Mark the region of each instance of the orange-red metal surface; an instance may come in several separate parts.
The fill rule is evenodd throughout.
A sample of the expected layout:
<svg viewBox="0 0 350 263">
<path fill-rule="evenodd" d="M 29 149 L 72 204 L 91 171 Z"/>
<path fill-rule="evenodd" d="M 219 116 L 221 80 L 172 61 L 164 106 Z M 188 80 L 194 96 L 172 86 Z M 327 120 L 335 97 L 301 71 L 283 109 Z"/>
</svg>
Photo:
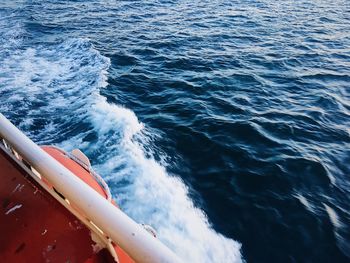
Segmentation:
<svg viewBox="0 0 350 263">
<path fill-rule="evenodd" d="M 0 221 L 0 254 L 1 262 L 83 262 L 93 255 L 93 247 L 94 243 L 90 237 L 90 231 L 74 216 L 50 195 L 45 191 L 13 161 L 0 150 L 0 200 L 1 204 Z"/>
<path fill-rule="evenodd" d="M 88 263 L 107 262 L 115 262 L 108 251 L 104 249 L 95 254 L 93 248 L 95 244 L 91 238 L 89 229 L 47 192 L 14 161 L 5 153 L 0 148 L 0 262 L 84 262 Z M 59 154 L 52 148 L 44 149 L 58 160 L 102 195 L 106 196 L 103 189 L 91 176 L 88 172 L 72 160 L 66 158 L 63 154 Z M 132 259 L 119 248 L 115 246 L 120 263 L 133 262 Z"/>
<path fill-rule="evenodd" d="M 105 192 L 95 179 L 90 173 L 77 163 L 68 157 L 67 155 L 56 148 L 48 146 L 43 146 L 42 149 L 44 150 L 68 169 L 74 174 L 81 179 L 96 191 L 104 197 L 107 198 L 107 196 Z"/>
</svg>

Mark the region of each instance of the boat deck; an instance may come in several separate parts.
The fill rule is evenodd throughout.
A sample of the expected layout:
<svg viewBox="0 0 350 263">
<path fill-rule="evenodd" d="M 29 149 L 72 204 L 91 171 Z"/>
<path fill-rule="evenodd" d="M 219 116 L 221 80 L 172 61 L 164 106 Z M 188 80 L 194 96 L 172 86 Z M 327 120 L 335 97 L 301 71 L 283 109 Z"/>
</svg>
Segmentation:
<svg viewBox="0 0 350 263">
<path fill-rule="evenodd" d="M 110 255 L 105 249 L 96 254 L 94 251 L 96 244 L 91 238 L 89 229 L 84 225 L 60 203 L 47 192 L 21 167 L 7 155 L 4 151 L 0 149 L 0 234 L 0 257 L 2 262 L 103 262 L 115 262 Z"/>
</svg>

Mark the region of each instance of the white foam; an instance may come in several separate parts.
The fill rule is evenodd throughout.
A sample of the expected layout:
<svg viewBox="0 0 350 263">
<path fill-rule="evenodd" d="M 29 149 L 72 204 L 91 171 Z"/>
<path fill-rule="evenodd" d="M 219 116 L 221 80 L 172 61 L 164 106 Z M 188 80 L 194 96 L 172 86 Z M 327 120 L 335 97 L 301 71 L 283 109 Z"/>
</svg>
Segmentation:
<svg viewBox="0 0 350 263">
<path fill-rule="evenodd" d="M 309 201 L 308 202 L 307 198 L 302 195 L 303 194 L 298 193 L 293 196 L 296 197 L 310 212 L 314 212 L 315 211 L 313 205 L 311 205 Z"/>
<path fill-rule="evenodd" d="M 138 222 L 150 224 L 156 229 L 159 238 L 176 252 L 186 262 L 241 262 L 240 244 L 214 231 L 210 225 L 203 211 L 195 207 L 188 196 L 188 190 L 179 177 L 169 175 L 164 167 L 151 158 L 147 157 L 142 143 L 147 142 L 143 124 L 139 122 L 133 111 L 107 102 L 105 97 L 99 94 L 100 89 L 106 86 L 107 71 L 110 63 L 108 59 L 100 55 L 87 40 L 69 40 L 52 47 L 29 48 L 12 52 L 10 57 L 0 57 L 1 83 L 0 95 L 8 103 L 1 103 L 0 108 L 8 117 L 15 113 L 26 115 L 21 117 L 20 127 L 28 133 L 38 142 L 47 143 L 70 134 L 68 139 L 62 142 L 61 146 L 67 150 L 78 147 L 95 159 L 95 169 L 113 185 L 112 191 L 123 209 Z M 33 126 L 39 119 L 44 123 L 44 129 L 33 131 Z M 94 133 L 98 139 L 88 142 L 83 138 L 90 133 Z M 89 126 L 77 133 L 73 133 L 76 124 Z"/>
<path fill-rule="evenodd" d="M 236 242 L 226 238 L 212 230 L 205 215 L 201 210 L 194 207 L 192 202 L 188 197 L 187 189 L 180 179 L 168 175 L 165 169 L 154 160 L 146 158 L 142 148 L 131 139 L 142 128 L 135 115 L 128 110 L 104 102 L 96 105 L 96 111 L 92 117 L 92 122 L 102 138 L 106 138 L 111 130 L 117 127 L 125 127 L 120 145 L 111 145 L 104 150 L 108 152 L 119 152 L 119 154 L 106 156 L 106 162 L 95 168 L 102 174 L 109 174 L 109 181 L 119 181 L 126 180 L 130 182 L 116 191 L 119 195 L 118 200 L 122 205 L 123 209 L 131 216 L 140 222 L 150 224 L 156 228 L 159 238 L 185 260 L 189 262 L 239 262 L 241 259 L 239 250 L 241 246 Z M 118 171 L 118 167 L 124 166 L 128 168 Z M 121 154 L 124 158 L 121 163 L 120 158 Z"/>
<path fill-rule="evenodd" d="M 337 214 L 334 209 L 327 205 L 323 203 L 323 204 L 330 219 L 330 220 L 332 223 L 334 227 L 338 228 L 342 227 L 342 225 Z"/>
</svg>

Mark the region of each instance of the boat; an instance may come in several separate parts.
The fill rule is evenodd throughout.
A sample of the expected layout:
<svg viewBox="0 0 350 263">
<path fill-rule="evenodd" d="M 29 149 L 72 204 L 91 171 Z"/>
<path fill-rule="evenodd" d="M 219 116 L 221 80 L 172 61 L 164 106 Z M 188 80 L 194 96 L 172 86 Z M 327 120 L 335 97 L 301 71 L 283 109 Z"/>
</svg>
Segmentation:
<svg viewBox="0 0 350 263">
<path fill-rule="evenodd" d="M 108 186 L 100 176 L 93 170 L 89 160 L 78 148 L 69 153 L 55 146 L 46 145 L 42 146 L 37 145 L 9 121 L 5 116 L 0 113 L 0 200 L 1 204 L 0 221 L 0 256 L 1 262 L 82 262 L 86 263 L 115 262 L 121 263 L 144 262 L 181 262 L 177 255 L 162 243 L 157 237 L 152 227 L 137 223 L 122 211 L 113 200 Z"/>
</svg>

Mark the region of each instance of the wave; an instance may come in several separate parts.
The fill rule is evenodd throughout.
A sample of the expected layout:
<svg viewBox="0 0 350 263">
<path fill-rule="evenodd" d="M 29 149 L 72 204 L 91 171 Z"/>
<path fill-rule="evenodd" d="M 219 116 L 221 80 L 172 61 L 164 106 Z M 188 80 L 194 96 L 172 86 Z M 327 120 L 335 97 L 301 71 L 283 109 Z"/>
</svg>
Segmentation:
<svg viewBox="0 0 350 263">
<path fill-rule="evenodd" d="M 99 53 L 87 39 L 69 39 L 56 44 L 31 48 L 20 46 L 0 54 L 0 96 L 2 100 L 0 110 L 13 121 L 33 139 L 40 143 L 54 143 L 66 149 L 80 148 L 91 158 L 95 168 L 109 183 L 114 196 L 125 212 L 139 222 L 152 225 L 157 231 L 159 238 L 179 255 L 185 262 L 241 262 L 240 244 L 214 231 L 203 211 L 195 207 L 188 195 L 188 189 L 179 177 L 168 174 L 164 166 L 157 162 L 144 148 L 148 140 L 145 125 L 140 123 L 133 111 L 118 105 L 108 103 L 105 97 L 100 94 L 100 89 L 107 87 L 108 69 L 111 61 Z M 8 35 L 18 40 L 18 34 Z"/>
</svg>

